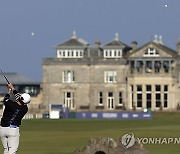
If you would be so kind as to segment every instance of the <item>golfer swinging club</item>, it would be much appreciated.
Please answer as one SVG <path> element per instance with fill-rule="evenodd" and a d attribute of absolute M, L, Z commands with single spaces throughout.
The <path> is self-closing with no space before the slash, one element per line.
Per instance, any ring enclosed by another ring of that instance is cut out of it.
<path fill-rule="evenodd" d="M 29 94 L 25 93 L 21 94 L 16 91 L 12 83 L 8 83 L 9 91 L 9 93 L 5 95 L 3 102 L 4 102 L 5 107 L 3 115 L 1 121 L 0 132 L 0 136 L 4 149 L 4 154 L 16 154 L 19 144 L 19 135 L 20 137 L 19 129 L 20 124 L 21 126 L 21 121 L 25 114 L 27 113 L 28 109 L 27 104 L 30 103 L 31 98 Z M 14 103 L 11 99 L 10 101 L 10 95 L 11 91 L 13 93 L 16 101 Z"/>

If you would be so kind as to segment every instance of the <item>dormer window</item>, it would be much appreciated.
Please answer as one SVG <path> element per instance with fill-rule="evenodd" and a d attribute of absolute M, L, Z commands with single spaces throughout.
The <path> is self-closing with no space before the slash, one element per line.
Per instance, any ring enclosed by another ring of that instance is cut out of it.
<path fill-rule="evenodd" d="M 63 50 L 57 50 L 57 58 L 83 58 L 83 50 L 81 49 L 67 49 Z"/>
<path fill-rule="evenodd" d="M 159 57 L 159 51 L 154 48 L 149 48 L 145 51 L 144 56 L 145 57 Z"/>
<path fill-rule="evenodd" d="M 122 49 L 105 49 L 104 52 L 104 58 L 121 58 L 122 56 Z"/>

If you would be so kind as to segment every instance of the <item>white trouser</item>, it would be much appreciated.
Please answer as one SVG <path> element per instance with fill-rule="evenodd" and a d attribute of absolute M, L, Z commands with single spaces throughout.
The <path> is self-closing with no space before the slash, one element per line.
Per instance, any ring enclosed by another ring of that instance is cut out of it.
<path fill-rule="evenodd" d="M 20 134 L 19 131 L 19 127 L 15 128 L 5 127 L 1 127 L 0 125 L 0 136 L 4 149 L 4 154 L 16 154 L 17 150 L 18 150 L 19 142 L 19 138 Z"/>

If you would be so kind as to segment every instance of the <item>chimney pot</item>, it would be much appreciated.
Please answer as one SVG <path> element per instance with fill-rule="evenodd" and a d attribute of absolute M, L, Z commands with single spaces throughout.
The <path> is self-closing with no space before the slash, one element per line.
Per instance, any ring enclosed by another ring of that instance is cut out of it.
<path fill-rule="evenodd" d="M 133 51 L 134 50 L 137 48 L 137 44 L 139 44 L 135 41 L 133 41 L 131 45 Z"/>

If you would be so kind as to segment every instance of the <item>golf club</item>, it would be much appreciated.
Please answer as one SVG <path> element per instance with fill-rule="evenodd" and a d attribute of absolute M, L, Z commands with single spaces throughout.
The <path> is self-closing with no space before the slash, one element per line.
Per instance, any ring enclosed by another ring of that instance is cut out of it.
<path fill-rule="evenodd" d="M 6 76 L 4 74 L 2 70 L 0 69 L 1 72 L 6 80 L 8 84 L 10 83 Z"/>

